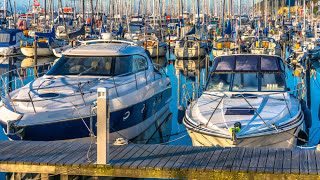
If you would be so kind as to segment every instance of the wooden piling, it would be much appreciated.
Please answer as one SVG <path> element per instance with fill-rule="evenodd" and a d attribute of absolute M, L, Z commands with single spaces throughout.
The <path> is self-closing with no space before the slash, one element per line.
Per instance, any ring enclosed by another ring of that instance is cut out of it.
<path fill-rule="evenodd" d="M 109 139 L 110 129 L 109 119 L 110 115 L 109 108 L 109 96 L 108 89 L 106 88 L 98 88 L 97 107 L 97 164 L 103 164 L 101 165 L 107 164 L 110 159 L 109 153 L 110 155 Z"/>
<path fill-rule="evenodd" d="M 38 47 L 37 42 L 37 37 L 35 37 L 34 44 L 34 57 L 35 65 L 37 65 L 37 45 Z"/>
<path fill-rule="evenodd" d="M 310 60 L 309 56 L 307 56 L 306 60 L 305 64 L 306 62 L 306 80 L 307 96 L 307 104 L 310 110 L 311 108 L 311 93 L 310 78 Z"/>

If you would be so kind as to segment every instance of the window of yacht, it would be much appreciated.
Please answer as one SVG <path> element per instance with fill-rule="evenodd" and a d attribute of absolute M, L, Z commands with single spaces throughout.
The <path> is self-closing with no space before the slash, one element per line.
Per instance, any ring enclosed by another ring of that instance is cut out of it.
<path fill-rule="evenodd" d="M 284 75 L 281 73 L 263 73 L 261 77 L 261 91 L 285 91 L 285 84 Z"/>
<path fill-rule="evenodd" d="M 136 72 L 141 71 L 145 69 L 146 69 L 147 65 L 147 61 L 145 57 L 138 55 L 134 55 L 133 57 L 133 61 L 134 65 L 133 68 L 133 72 Z"/>
<path fill-rule="evenodd" d="M 10 40 L 10 34 L 1 33 L 0 36 L 0 42 L 9 42 Z"/>
<path fill-rule="evenodd" d="M 207 91 L 229 91 L 231 78 L 232 74 L 230 73 L 225 73 L 223 74 L 213 74 L 209 80 L 207 88 Z"/>
<path fill-rule="evenodd" d="M 98 57 L 85 57 L 63 56 L 49 71 L 46 75 L 78 75 L 101 76 L 113 76 L 135 72 L 137 68 L 141 67 L 146 64 L 146 59 L 143 60 L 144 57 L 140 56 L 141 57 L 129 55 L 131 56 L 120 56 Z"/>
<path fill-rule="evenodd" d="M 232 91 L 258 91 L 258 73 L 238 73 L 234 74 L 234 77 Z"/>

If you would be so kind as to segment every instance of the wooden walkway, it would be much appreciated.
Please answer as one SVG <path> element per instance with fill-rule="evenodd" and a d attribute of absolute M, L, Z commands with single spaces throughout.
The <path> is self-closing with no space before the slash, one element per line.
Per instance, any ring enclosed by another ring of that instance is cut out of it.
<path fill-rule="evenodd" d="M 311 178 L 318 179 L 320 172 L 320 152 L 313 150 L 299 150 L 283 149 L 261 148 L 224 148 L 204 147 L 157 145 L 141 145 L 135 144 L 120 146 L 111 146 L 111 160 L 109 165 L 96 165 L 96 145 L 94 144 L 90 147 L 90 143 L 68 142 L 41 142 L 19 141 L 0 141 L 0 172 L 35 173 L 54 175 L 64 174 L 69 175 L 104 176 L 146 178 L 188 179 L 235 178 L 247 179 L 258 178 L 288 178 L 292 179 Z"/>

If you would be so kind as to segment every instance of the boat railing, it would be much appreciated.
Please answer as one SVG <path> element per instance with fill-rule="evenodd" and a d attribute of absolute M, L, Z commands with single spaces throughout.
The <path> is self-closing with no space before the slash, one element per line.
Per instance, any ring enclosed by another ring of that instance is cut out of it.
<path fill-rule="evenodd" d="M 0 89 L 0 97 L 5 106 L 6 105 L 4 99 L 7 95 L 14 111 L 16 111 L 16 109 L 14 105 L 13 100 L 11 97 L 11 92 L 24 86 L 32 80 L 36 79 L 40 77 L 46 73 L 52 67 L 54 63 L 50 62 L 51 63 L 47 63 L 36 65 L 35 65 L 24 67 L 19 68 L 8 71 L 0 75 L 1 84 Z"/>
<path fill-rule="evenodd" d="M 302 83 L 297 84 L 294 88 L 293 90 L 289 90 L 284 92 L 263 92 L 263 94 L 262 95 L 256 94 L 240 93 L 242 92 L 237 93 L 236 96 L 229 96 L 225 93 L 221 91 L 221 95 L 214 94 L 209 92 L 204 92 L 205 86 L 204 84 L 200 84 L 195 82 L 189 82 L 191 83 L 187 83 L 182 86 L 183 90 L 183 99 L 182 101 L 186 107 L 186 113 L 190 117 L 192 114 L 192 109 L 199 99 L 201 95 L 206 95 L 211 96 L 217 98 L 218 104 L 214 107 L 212 107 L 213 110 L 208 120 L 204 125 L 207 127 L 216 111 L 219 107 L 223 100 L 227 98 L 241 98 L 245 100 L 246 102 L 250 107 L 257 115 L 269 129 L 270 125 L 266 122 L 258 111 L 248 100 L 248 98 L 252 98 L 282 94 L 283 98 L 285 102 L 286 108 L 289 114 L 290 118 L 292 118 L 293 117 L 288 104 L 286 96 L 286 93 L 288 93 L 295 98 L 299 100 L 301 100 L 304 98 L 305 90 Z M 247 125 L 250 125 L 253 121 L 252 119 Z M 300 106 L 298 106 L 298 110 L 300 110 Z"/>
<path fill-rule="evenodd" d="M 121 40 L 109 40 L 101 39 L 97 39 L 97 40 L 81 41 L 79 42 L 83 45 L 95 44 L 102 43 L 120 43 L 127 44 L 133 46 L 137 45 L 137 43 L 136 42 Z"/>
<path fill-rule="evenodd" d="M 14 88 L 7 88 L 11 83 L 20 80 L 20 83 L 15 83 L 15 85 L 20 85 L 14 89 L 19 89 L 25 85 L 23 78 L 19 72 L 23 69 L 30 68 L 35 72 L 33 78 L 30 78 L 29 82 L 38 78 L 45 74 L 52 66 L 53 63 L 45 64 L 40 65 L 21 68 L 9 71 L 1 75 L 0 76 L 2 84 L 1 91 L 0 95 L 3 103 L 6 107 L 5 100 L 6 96 L 10 102 L 12 108 L 16 113 L 16 107 L 15 102 L 30 102 L 32 106 L 34 113 L 37 113 L 34 103 L 42 101 L 59 99 L 64 98 L 75 96 L 81 96 L 84 104 L 86 104 L 85 100 L 84 95 L 94 93 L 90 91 L 84 91 L 84 87 L 92 83 L 102 80 L 111 80 L 113 84 L 109 89 L 114 89 L 117 97 L 119 97 L 119 89 L 120 87 L 131 83 L 135 83 L 135 88 L 138 89 L 138 82 L 137 73 L 143 72 L 146 85 L 149 83 L 147 73 L 148 69 L 153 69 L 153 81 L 160 79 L 164 77 L 168 77 L 166 73 L 166 69 L 161 66 L 157 64 L 153 64 L 139 69 L 134 72 L 131 72 L 115 76 L 103 78 L 96 79 L 91 81 L 80 82 L 71 84 L 55 86 L 44 87 L 30 88 L 28 92 L 28 99 L 15 99 L 11 97 L 11 93 Z M 44 98 L 34 100 L 31 95 L 31 92 L 48 89 L 51 89 L 65 87 L 69 86 L 77 86 L 78 90 L 74 93 L 66 96 L 60 97 L 61 96 Z M 115 81 L 117 77 L 129 76 L 130 75 L 134 75 L 134 79 L 120 84 Z M 12 80 L 5 82 L 4 77 L 9 75 L 14 72 L 20 77 L 18 79 Z M 38 73 L 39 67 L 41 67 L 45 65 L 51 65 L 45 72 Z M 159 78 L 157 78 L 156 75 L 157 73 L 162 76 Z M 1 94 L 4 90 L 4 95 Z M 150 82 L 150 77 L 149 80 Z"/>

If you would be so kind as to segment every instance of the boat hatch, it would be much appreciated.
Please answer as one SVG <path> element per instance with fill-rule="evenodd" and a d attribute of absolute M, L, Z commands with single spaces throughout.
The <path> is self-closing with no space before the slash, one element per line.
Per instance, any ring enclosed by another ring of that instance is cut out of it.
<path fill-rule="evenodd" d="M 60 95 L 56 93 L 55 93 L 46 93 L 42 94 L 39 94 L 39 97 L 43 98 L 56 97 Z"/>
<path fill-rule="evenodd" d="M 254 115 L 254 110 L 252 108 L 236 107 L 231 107 L 226 109 L 228 110 L 225 113 L 225 115 Z"/>
<path fill-rule="evenodd" d="M 230 97 L 233 98 L 244 98 L 241 96 L 244 96 L 246 98 L 257 98 L 257 95 L 245 93 L 246 94 L 234 94 Z"/>

